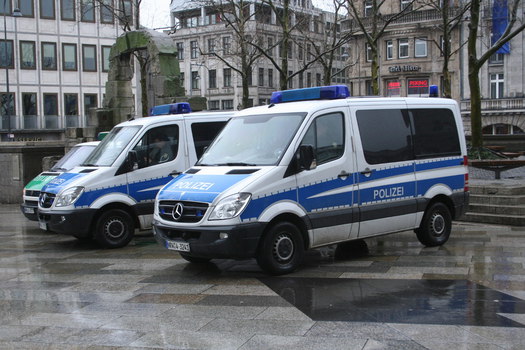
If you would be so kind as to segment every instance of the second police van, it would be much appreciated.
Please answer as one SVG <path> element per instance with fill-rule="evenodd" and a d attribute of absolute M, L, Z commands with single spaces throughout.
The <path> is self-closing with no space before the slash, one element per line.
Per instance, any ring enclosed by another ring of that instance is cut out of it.
<path fill-rule="evenodd" d="M 234 116 L 201 158 L 198 163 L 166 185 L 157 195 L 153 223 L 155 239 L 166 248 L 179 252 L 187 261 L 200 262 L 216 258 L 255 258 L 262 269 L 272 274 L 288 273 L 297 268 L 305 250 L 399 231 L 414 230 L 419 241 L 426 246 L 442 245 L 448 240 L 453 220 L 466 211 L 469 197 L 466 146 L 458 105 L 454 100 L 435 98 L 351 98 L 345 85 L 275 92 L 270 105 L 245 109 Z"/>
<path fill-rule="evenodd" d="M 71 170 L 56 177 L 43 187 L 39 198 L 38 211 L 39 224 L 42 229 L 70 235 L 80 238 L 94 239 L 103 246 L 109 248 L 116 248 L 126 246 L 133 237 L 135 229 L 147 229 L 151 227 L 154 199 L 159 189 L 177 175 L 193 165 L 227 122 L 233 113 L 229 112 L 209 112 L 189 113 L 189 104 L 184 103 L 157 106 L 152 114 L 182 113 L 139 118 L 116 125 L 84 162 Z"/>

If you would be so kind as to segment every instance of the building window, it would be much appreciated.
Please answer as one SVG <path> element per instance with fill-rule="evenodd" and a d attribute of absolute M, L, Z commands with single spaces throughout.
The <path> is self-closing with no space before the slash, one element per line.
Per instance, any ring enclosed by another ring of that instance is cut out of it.
<path fill-rule="evenodd" d="M 273 73 L 273 69 L 268 69 L 268 86 L 272 88 L 274 87 Z"/>
<path fill-rule="evenodd" d="M 61 11 L 61 19 L 64 20 L 73 21 L 76 19 L 75 14 L 75 0 L 61 0 L 61 7 L 60 5 Z"/>
<path fill-rule="evenodd" d="M 274 45 L 273 43 L 273 39 L 272 37 L 268 37 L 268 45 L 267 52 L 268 56 L 272 57 L 273 55 L 273 48 L 274 50 L 273 46 Z"/>
<path fill-rule="evenodd" d="M 6 1 L 4 4 L 4 1 L 0 1 L 0 13 L 1 15 L 5 14 L 9 15 L 12 13 L 11 8 L 11 1 Z M 5 12 L 4 9 L 4 5 L 5 7 Z"/>
<path fill-rule="evenodd" d="M 233 100 L 222 100 L 222 109 L 225 110 L 233 110 Z"/>
<path fill-rule="evenodd" d="M 299 88 L 304 88 L 304 76 L 303 72 L 300 72 L 298 75 L 299 84 Z"/>
<path fill-rule="evenodd" d="M 177 43 L 176 44 L 177 52 L 177 56 L 178 60 L 183 60 L 184 58 L 184 44 L 183 42 L 179 42 Z"/>
<path fill-rule="evenodd" d="M 504 94 L 504 75 L 503 73 L 499 73 L 497 74 L 490 74 L 490 93 L 491 99 L 496 99 L 503 98 Z"/>
<path fill-rule="evenodd" d="M 322 84 L 321 74 L 320 73 L 316 73 L 316 86 L 321 86 Z"/>
<path fill-rule="evenodd" d="M 11 40 L 0 40 L 0 64 L 2 68 L 14 68 L 13 41 Z"/>
<path fill-rule="evenodd" d="M 223 68 L 224 86 L 225 87 L 232 87 L 232 73 L 231 68 L 225 68 L 224 70 Z"/>
<path fill-rule="evenodd" d="M 398 42 L 398 58 L 408 58 L 409 56 L 409 44 L 408 39 L 404 38 L 405 39 L 399 39 Z"/>
<path fill-rule="evenodd" d="M 429 80 L 427 79 L 410 79 L 406 82 L 408 83 L 407 90 L 407 95 L 409 96 L 420 97 L 428 97 L 429 91 Z"/>
<path fill-rule="evenodd" d="M 264 68 L 259 68 L 258 73 L 258 86 L 264 86 L 264 77 L 265 71 L 264 73 Z"/>
<path fill-rule="evenodd" d="M 216 44 L 215 39 L 211 38 L 213 39 L 208 39 L 208 53 L 215 53 L 215 46 Z"/>
<path fill-rule="evenodd" d="M 231 46 L 231 38 L 229 37 L 223 37 L 222 39 L 223 49 L 223 53 L 226 55 L 230 54 Z"/>
<path fill-rule="evenodd" d="M 31 41 L 20 41 L 20 68 L 23 69 L 36 69 L 35 45 L 35 42 Z"/>
<path fill-rule="evenodd" d="M 312 74 L 311 72 L 307 72 L 307 83 L 306 81 L 307 87 L 311 87 L 312 85 Z"/>
<path fill-rule="evenodd" d="M 191 88 L 194 89 L 199 89 L 199 82 L 200 78 L 197 71 L 192 71 L 191 74 Z"/>
<path fill-rule="evenodd" d="M 46 116 L 57 116 L 58 114 L 58 98 L 57 94 L 43 94 L 43 98 L 44 114 Z"/>
<path fill-rule="evenodd" d="M 387 40 L 386 43 L 386 58 L 387 60 L 391 60 L 394 58 L 393 53 L 393 41 L 391 40 Z"/>
<path fill-rule="evenodd" d="M 182 73 L 179 73 L 179 83 L 180 87 L 183 87 L 184 89 L 185 77 L 184 72 L 180 72 Z"/>
<path fill-rule="evenodd" d="M 63 70 L 68 71 L 76 71 L 77 69 L 77 48 L 76 44 L 62 44 L 63 60 Z"/>
<path fill-rule="evenodd" d="M 400 7 L 401 11 L 405 10 L 406 8 L 406 11 L 411 11 L 412 9 L 413 0 L 400 0 Z"/>
<path fill-rule="evenodd" d="M 0 93 L 0 112 L 2 117 L 7 116 L 9 112 L 9 117 L 10 116 L 15 116 L 16 109 L 15 106 L 15 94 L 10 92 L 9 94 L 8 94 L 4 92 Z"/>
<path fill-rule="evenodd" d="M 22 112 L 23 116 L 36 116 L 37 114 L 37 102 L 36 93 L 22 93 Z"/>
<path fill-rule="evenodd" d="M 18 6 L 23 17 L 34 17 L 34 0 L 19 0 Z"/>
<path fill-rule="evenodd" d="M 197 58 L 198 56 L 198 45 L 197 41 L 191 41 L 190 44 L 190 58 L 193 59 Z"/>
<path fill-rule="evenodd" d="M 91 107 L 92 108 L 96 108 L 98 105 L 98 98 L 97 94 L 84 94 L 84 114 L 87 118 L 89 116 Z"/>
<path fill-rule="evenodd" d="M 292 74 L 293 76 L 293 71 L 288 71 L 288 87 L 289 89 L 293 89 L 293 79 Z"/>
<path fill-rule="evenodd" d="M 414 51 L 415 57 L 427 57 L 427 42 L 426 38 L 416 38 L 415 41 L 415 53 Z"/>
<path fill-rule="evenodd" d="M 94 22 L 95 20 L 95 11 L 94 7 L 93 0 L 82 0 L 81 3 L 81 21 L 86 22 Z"/>
<path fill-rule="evenodd" d="M 111 46 L 103 46 L 101 47 L 102 53 L 102 71 L 104 72 L 108 72 L 110 69 L 110 60 Z"/>
<path fill-rule="evenodd" d="M 209 79 L 209 88 L 217 88 L 217 79 L 216 70 L 214 69 L 208 71 Z"/>
<path fill-rule="evenodd" d="M 55 0 L 40 0 L 40 18 L 45 19 L 55 19 Z"/>
<path fill-rule="evenodd" d="M 124 25 L 125 26 L 131 27 L 133 24 L 133 11 L 132 4 L 131 0 L 119 0 L 119 5 L 122 6 L 121 10 L 124 14 L 124 16 L 121 20 L 120 23 Z"/>
<path fill-rule="evenodd" d="M 92 72 L 97 70 L 96 57 L 96 46 L 94 45 L 82 45 L 82 63 L 83 71 L 87 71 Z"/>
<path fill-rule="evenodd" d="M 209 109 L 212 110 L 219 110 L 220 108 L 220 101 L 214 100 L 213 101 L 209 101 Z"/>
<path fill-rule="evenodd" d="M 114 22 L 114 14 L 113 10 L 114 8 L 114 4 L 113 0 L 103 0 L 101 4 L 100 5 L 100 14 L 101 22 L 104 23 L 113 24 Z"/>
<path fill-rule="evenodd" d="M 42 43 L 42 69 L 45 70 L 56 70 L 57 68 L 57 44 L 53 43 Z"/>
<path fill-rule="evenodd" d="M 78 94 L 66 93 L 64 95 L 64 114 L 67 116 L 77 116 L 79 115 L 78 110 Z"/>
<path fill-rule="evenodd" d="M 364 5 L 364 16 L 367 17 L 372 15 L 373 9 L 373 1 L 371 0 L 365 0 Z"/>
<path fill-rule="evenodd" d="M 390 97 L 397 97 L 401 96 L 401 83 L 398 79 L 395 79 L 391 80 L 387 80 L 386 82 L 386 86 L 387 96 Z"/>
<path fill-rule="evenodd" d="M 504 54 L 498 53 L 494 53 L 496 54 L 491 55 L 489 59 L 489 64 L 494 65 L 500 65 L 504 63 Z"/>
<path fill-rule="evenodd" d="M 366 80 L 365 83 L 365 94 L 369 96 L 373 96 L 374 94 L 372 80 Z"/>
<path fill-rule="evenodd" d="M 372 50 L 371 46 L 367 43 L 365 46 L 366 54 L 366 60 L 367 62 L 371 62 L 372 60 Z"/>

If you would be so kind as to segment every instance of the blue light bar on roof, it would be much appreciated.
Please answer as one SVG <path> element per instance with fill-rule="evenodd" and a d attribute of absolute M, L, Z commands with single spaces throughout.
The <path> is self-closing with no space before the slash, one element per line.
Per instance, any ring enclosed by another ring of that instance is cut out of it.
<path fill-rule="evenodd" d="M 429 90 L 429 97 L 439 97 L 439 87 L 436 85 L 430 85 Z"/>
<path fill-rule="evenodd" d="M 181 102 L 179 103 L 167 104 L 155 106 L 151 109 L 150 116 L 165 115 L 174 114 L 191 113 L 191 108 L 189 103 L 185 102 Z"/>
<path fill-rule="evenodd" d="M 286 102 L 313 100 L 322 100 L 341 99 L 349 97 L 350 95 L 347 85 L 335 85 L 331 86 L 326 86 L 298 89 L 279 91 L 273 92 L 269 103 L 276 104 Z"/>

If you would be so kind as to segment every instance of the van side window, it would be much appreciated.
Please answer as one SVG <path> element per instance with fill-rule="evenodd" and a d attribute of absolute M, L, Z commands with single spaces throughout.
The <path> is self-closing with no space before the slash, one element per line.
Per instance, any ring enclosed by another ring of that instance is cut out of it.
<path fill-rule="evenodd" d="M 303 145 L 311 145 L 314 147 L 317 163 L 319 165 L 341 157 L 344 152 L 344 118 L 342 113 L 333 113 L 316 118 L 310 126 L 301 143 Z"/>
<path fill-rule="evenodd" d="M 198 160 L 202 155 L 206 147 L 208 147 L 222 129 L 226 123 L 226 121 L 221 121 L 219 122 L 209 122 L 193 123 L 191 126 L 195 147 L 197 158 Z"/>
<path fill-rule="evenodd" d="M 452 111 L 448 109 L 411 109 L 409 111 L 414 128 L 414 151 L 417 159 L 441 156 L 461 155 L 460 144 L 455 119 Z"/>
<path fill-rule="evenodd" d="M 375 164 L 395 162 L 409 160 L 413 159 L 410 124 L 406 114 L 400 109 L 383 109 L 379 110 L 361 110 L 356 113 L 359 131 L 364 152 L 365 158 L 368 164 Z"/>
<path fill-rule="evenodd" d="M 168 162 L 176 158 L 178 152 L 179 130 L 178 125 L 170 125 L 151 129 L 140 139 L 133 149 L 137 154 L 139 168 L 144 168 L 154 165 Z"/>

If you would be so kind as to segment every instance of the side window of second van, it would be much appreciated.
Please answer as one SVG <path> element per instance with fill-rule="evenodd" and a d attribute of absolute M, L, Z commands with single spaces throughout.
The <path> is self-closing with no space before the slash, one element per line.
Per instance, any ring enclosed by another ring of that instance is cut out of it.
<path fill-rule="evenodd" d="M 344 152 L 344 121 L 343 114 L 339 113 L 334 113 L 321 116 L 315 119 L 310 126 L 301 143 L 303 145 L 311 145 L 314 147 L 317 163 L 319 165 L 341 157 Z"/>
<path fill-rule="evenodd" d="M 139 168 L 143 168 L 158 164 L 169 162 L 177 156 L 178 151 L 179 129 L 178 125 L 170 125 L 151 129 L 142 137 L 133 149 L 137 154 Z"/>

